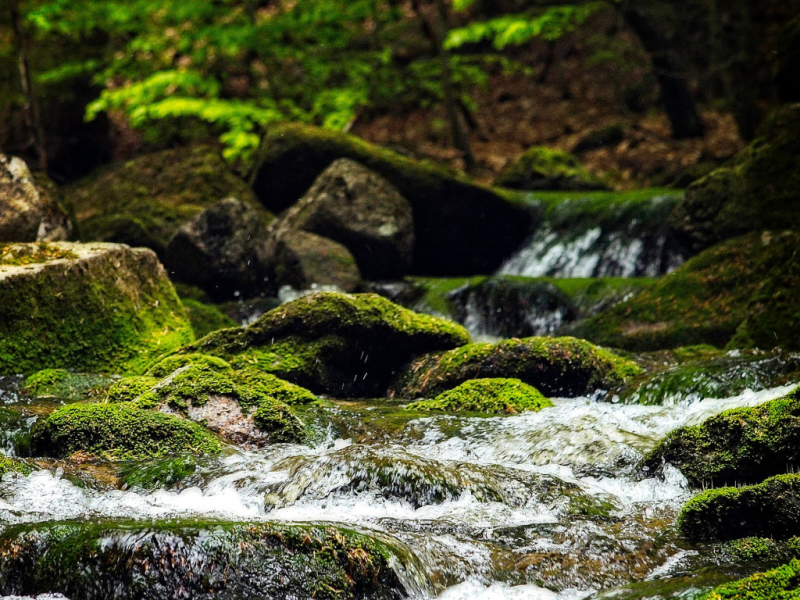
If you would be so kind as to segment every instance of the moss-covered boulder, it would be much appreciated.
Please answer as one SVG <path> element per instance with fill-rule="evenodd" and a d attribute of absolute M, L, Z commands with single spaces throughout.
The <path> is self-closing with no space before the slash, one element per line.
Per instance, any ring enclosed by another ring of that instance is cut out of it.
<path fill-rule="evenodd" d="M 414 240 L 414 227 L 412 209 L 407 200 L 385 179 L 376 173 L 349 159 L 337 159 L 319 176 L 309 191 L 281 217 L 283 226 L 310 232 L 335 241 L 345 246 L 354 255 L 359 270 L 365 278 L 375 280 L 401 279 L 407 272 L 413 256 Z"/>
<path fill-rule="evenodd" d="M 201 454 L 220 452 L 221 445 L 217 438 L 197 424 L 179 417 L 139 408 L 131 404 L 72 404 L 59 409 L 37 422 L 34 427 L 31 440 L 31 453 L 36 456 L 66 457 L 77 453 L 88 456 L 109 459 L 131 459 L 157 457 L 184 452 Z"/>
<path fill-rule="evenodd" d="M 0 374 L 32 373 L 45 368 L 61 368 L 79 372 L 122 372 L 136 369 L 160 355 L 172 351 L 194 338 L 182 306 L 163 268 L 152 251 L 113 244 L 81 244 L 58 242 L 41 244 L 22 244 L 0 247 L 0 353 Z"/>
<path fill-rule="evenodd" d="M 429 400 L 422 400 L 406 405 L 409 410 L 444 412 L 454 413 L 463 412 L 476 412 L 498 414 L 515 414 L 526 411 L 538 411 L 546 407 L 552 406 L 552 402 L 546 398 L 535 388 L 517 379 L 477 379 L 468 381 Z"/>
<path fill-rule="evenodd" d="M 84 240 L 117 242 L 135 246 L 149 247 L 162 256 L 171 238 L 181 226 L 224 198 L 235 197 L 257 210 L 261 210 L 266 222 L 272 217 L 260 207 L 248 185 L 232 171 L 215 148 L 201 146 L 168 150 L 141 156 L 128 161 L 112 164 L 65 189 L 66 201 L 74 207 L 80 226 L 81 235 Z"/>
<path fill-rule="evenodd" d="M 175 598 L 314 598 L 320 600 L 395 600 L 409 596 L 396 571 L 415 568 L 415 558 L 400 543 L 329 525 L 299 524 L 177 521 L 147 524 L 126 522 L 47 523 L 6 528 L 0 537 L 0 595 L 56 593 L 87 600 L 137 600 L 144 597 L 153 600 L 171 600 Z"/>
<path fill-rule="evenodd" d="M 678 527 L 682 535 L 693 541 L 723 541 L 754 536 L 786 539 L 800 534 L 800 475 L 784 474 L 767 479 L 759 484 L 750 486 L 717 488 L 703 492 L 690 500 L 683 508 L 678 519 Z"/>
<path fill-rule="evenodd" d="M 699 425 L 682 427 L 671 432 L 645 457 L 644 464 L 651 472 L 657 472 L 665 462 L 676 465 L 693 486 L 716 486 L 758 482 L 772 475 L 780 474 L 800 463 L 800 387 L 787 395 L 752 408 L 739 408 L 726 411 L 711 417 Z"/>
<path fill-rule="evenodd" d="M 121 380 L 109 390 L 108 398 L 110 402 L 132 402 L 136 407 L 178 414 L 202 425 L 232 443 L 249 446 L 261 446 L 271 443 L 304 441 L 307 433 L 304 425 L 289 405 L 301 405 L 316 401 L 316 397 L 303 388 L 254 369 L 234 371 L 229 366 L 222 368 L 214 362 L 225 363 L 221 359 L 200 355 L 173 356 L 154 366 L 150 373 L 162 374 L 172 367 L 177 367 L 162 379 L 151 377 L 135 377 Z"/>
<path fill-rule="evenodd" d="M 254 190 L 265 206 L 276 213 L 285 210 L 303 196 L 319 175 L 337 159 L 348 158 L 358 162 L 384 177 L 407 199 L 413 210 L 415 243 L 411 271 L 419 274 L 442 275 L 469 275 L 495 270 L 505 257 L 515 250 L 529 233 L 533 217 L 525 205 L 488 188 L 474 184 L 464 176 L 451 173 L 440 167 L 412 160 L 389 150 L 368 143 L 354 136 L 297 124 L 286 124 L 270 128 L 262 143 L 252 177 Z"/>
<path fill-rule="evenodd" d="M 723 240 L 749 232 L 773 229 L 800 229 L 800 103 L 781 108 L 767 118 L 756 139 L 728 164 L 696 182 L 687 189 L 684 201 L 676 207 L 671 218 L 672 227 L 698 252 Z"/>
<path fill-rule="evenodd" d="M 581 191 L 604 190 L 609 189 L 599 179 L 589 173 L 581 164 L 577 157 L 569 153 L 544 146 L 534 146 L 527 150 L 515 161 L 508 166 L 496 179 L 495 185 L 508 188 L 521 190 L 570 191 Z"/>
<path fill-rule="evenodd" d="M 800 560 L 795 559 L 787 564 L 766 572 L 756 574 L 744 579 L 722 585 L 697 597 L 697 600 L 793 600 L 800 595 Z"/>
<path fill-rule="evenodd" d="M 63 369 L 45 369 L 29 376 L 25 380 L 21 389 L 24 394 L 31 397 L 42 399 L 57 399 L 63 401 L 73 401 L 101 395 L 115 381 L 115 377 L 104 374 L 80 373 L 73 373 Z"/>
<path fill-rule="evenodd" d="M 417 358 L 406 367 L 392 385 L 391 394 L 403 398 L 432 397 L 471 379 L 502 378 L 515 378 L 533 386 L 548 397 L 580 396 L 614 388 L 642 370 L 632 362 L 582 340 L 569 337 L 555 338 L 531 337 L 505 340 L 498 343 L 472 343 L 450 351 L 433 353 Z"/>
<path fill-rule="evenodd" d="M 797 66 L 800 62 L 800 16 L 796 16 L 784 28 L 777 40 L 777 51 L 775 59 L 775 66 L 774 78 L 779 98 L 783 102 L 800 102 L 800 83 L 797 76 Z"/>
<path fill-rule="evenodd" d="M 0 243 L 13 242 L 57 241 L 67 240 L 72 232 L 72 223 L 67 213 L 61 205 L 58 190 L 43 174 L 36 179 L 21 159 L 0 154 Z"/>
<path fill-rule="evenodd" d="M 308 295 L 270 311 L 249 327 L 220 331 L 182 349 L 181 353 L 204 353 L 222 357 L 238 368 L 250 366 L 303 386 L 314 392 L 330 394 L 339 397 L 376 397 L 384 394 L 396 372 L 406 363 L 416 356 L 429 352 L 454 348 L 469 342 L 469 336 L 463 328 L 449 321 L 415 313 L 374 294 L 354 294 L 317 293 Z"/>
<path fill-rule="evenodd" d="M 275 237 L 270 243 L 275 269 L 275 281 L 282 286 L 287 285 L 297 290 L 305 290 L 315 285 L 322 286 L 333 286 L 345 292 L 354 292 L 361 286 L 361 276 L 356 260 L 345 246 L 332 240 L 301 230 L 282 230 L 275 233 Z"/>
<path fill-rule="evenodd" d="M 778 346 L 791 350 L 800 349 L 800 300 L 796 292 L 800 283 L 800 234 L 789 232 L 775 233 L 755 233 L 725 242 L 698 255 L 642 293 L 585 322 L 574 330 L 574 334 L 603 345 L 634 350 L 652 350 L 700 344 L 710 344 L 720 348 L 755 348 L 768 349 Z"/>
<path fill-rule="evenodd" d="M 1 480 L 6 473 L 19 473 L 26 476 L 35 470 L 22 462 L 13 458 L 0 455 L 0 478 Z"/>
<path fill-rule="evenodd" d="M 222 312 L 217 306 L 191 298 L 183 298 L 181 300 L 195 336 L 198 339 L 203 337 L 215 331 L 222 329 L 235 327 L 238 325 L 230 316 Z"/>
<path fill-rule="evenodd" d="M 170 240 L 164 255 L 164 263 L 174 279 L 203 288 L 213 299 L 220 300 L 271 294 L 276 291 L 273 275 L 274 266 L 267 250 L 268 222 L 263 210 L 237 198 L 229 197 L 211 205 L 198 215 L 182 225 Z"/>

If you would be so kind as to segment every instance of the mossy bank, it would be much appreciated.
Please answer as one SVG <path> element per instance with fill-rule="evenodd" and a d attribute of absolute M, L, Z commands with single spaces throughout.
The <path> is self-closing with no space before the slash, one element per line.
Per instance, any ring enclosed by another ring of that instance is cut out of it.
<path fill-rule="evenodd" d="M 407 405 L 408 410 L 454 413 L 471 412 L 497 414 L 515 414 L 526 411 L 538 411 L 553 404 L 533 387 L 524 383 L 518 379 L 497 379 L 479 379 L 468 381 L 451 390 L 442 393 L 432 400 L 422 400 Z"/>

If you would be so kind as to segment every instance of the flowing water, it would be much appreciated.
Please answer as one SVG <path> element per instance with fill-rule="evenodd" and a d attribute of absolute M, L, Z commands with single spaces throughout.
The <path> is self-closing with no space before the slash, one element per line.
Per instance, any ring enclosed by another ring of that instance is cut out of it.
<path fill-rule="evenodd" d="M 0 483 L 0 530 L 14 524 L 76 519 L 87 521 L 122 518 L 146 523 L 164 519 L 196 517 L 240 521 L 333 522 L 397 539 L 413 553 L 415 568 L 403 575 L 406 588 L 418 598 L 567 600 L 594 597 L 663 597 L 649 591 L 633 593 L 628 584 L 685 576 L 698 553 L 681 545 L 672 530 L 678 509 L 691 495 L 680 472 L 667 466 L 664 479 L 650 478 L 637 467 L 641 456 L 669 431 L 733 407 L 755 405 L 788 392 L 789 386 L 725 399 L 711 399 L 668 406 L 651 406 L 602 403 L 589 398 L 563 399 L 541 412 L 494 418 L 438 416 L 423 418 L 398 417 L 397 407 L 381 407 L 368 403 L 337 403 L 322 410 L 317 422 L 328 423 L 314 446 L 278 445 L 252 452 L 230 449 L 223 456 L 201 461 L 194 475 L 167 490 L 118 489 L 100 479 L 89 484 L 68 476 L 58 463 L 30 475 L 7 474 Z M 39 409 L 22 402 L 7 380 L 0 401 L 0 417 L 22 407 L 28 414 L 15 422 L 17 428 L 29 427 Z M 684 598 L 697 591 L 689 577 L 679 590 Z M 2 452 L 13 453 L 14 444 L 7 435 Z"/>

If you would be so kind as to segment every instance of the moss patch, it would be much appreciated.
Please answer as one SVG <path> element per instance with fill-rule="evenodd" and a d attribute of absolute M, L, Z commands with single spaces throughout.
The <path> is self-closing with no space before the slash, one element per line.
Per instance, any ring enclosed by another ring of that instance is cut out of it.
<path fill-rule="evenodd" d="M 33 455 L 65 457 L 78 452 L 101 458 L 112 459 L 131 459 L 157 457 L 180 452 L 203 453 L 218 453 L 221 449 L 220 442 L 212 435 L 196 424 L 178 417 L 140 409 L 129 404 L 74 404 L 59 409 L 35 424 L 31 444 Z"/>
<path fill-rule="evenodd" d="M 18 460 L 0 455 L 0 480 L 6 473 L 19 473 L 23 475 L 27 475 L 33 472 L 32 468 Z"/>
<path fill-rule="evenodd" d="M 765 573 L 758 573 L 752 576 L 735 582 L 722 585 L 700 596 L 697 600 L 794 600 L 800 596 L 800 560 L 793 560 L 789 563 Z"/>
<path fill-rule="evenodd" d="M 237 368 L 252 367 L 299 384 L 313 391 L 340 396 L 374 397 L 383 395 L 395 371 L 417 354 L 461 346 L 469 341 L 469 336 L 463 328 L 449 321 L 415 313 L 374 294 L 349 295 L 330 293 L 309 294 L 269 312 L 248 328 L 220 331 L 184 348 L 181 353 L 207 353 L 224 358 Z"/>
<path fill-rule="evenodd" d="M 717 347 L 753 348 L 769 349 L 778 346 L 792 350 L 800 348 L 800 302 L 795 291 L 800 285 L 800 234 L 786 233 L 756 233 L 721 244 L 702 253 L 659 281 L 650 289 L 586 322 L 575 330 L 575 334 L 600 344 L 633 350 L 651 350 L 708 343 Z"/>
<path fill-rule="evenodd" d="M 598 178 L 590 174 L 581 164 L 577 157 L 569 153 L 545 146 L 534 146 L 529 149 L 501 173 L 495 182 L 498 186 L 521 190 L 603 190 L 608 188 Z"/>
<path fill-rule="evenodd" d="M 180 368 L 191 365 L 197 367 L 220 373 L 231 371 L 232 367 L 228 362 L 218 357 L 197 353 L 190 353 L 188 354 L 177 354 L 168 356 L 160 360 L 146 371 L 146 375 L 157 378 L 164 378 Z"/>
<path fill-rule="evenodd" d="M 723 412 L 708 419 L 699 425 L 682 427 L 671 432 L 646 456 L 644 464 L 653 471 L 658 470 L 664 461 L 672 463 L 679 468 L 692 485 L 720 485 L 762 481 L 766 477 L 782 473 L 800 463 L 800 387 L 785 396 L 752 408 L 739 408 Z"/>
<path fill-rule="evenodd" d="M 476 379 L 464 383 L 449 391 L 442 393 L 432 400 L 424 400 L 412 403 L 406 407 L 410 410 L 449 412 L 477 412 L 497 414 L 515 414 L 525 411 L 538 411 L 546 407 L 552 406 L 552 403 L 533 387 L 517 379 Z"/>
<path fill-rule="evenodd" d="M 471 379 L 498 378 L 515 378 L 535 387 L 549 397 L 586 395 L 599 390 L 610 390 L 624 382 L 627 378 L 639 374 L 642 370 L 632 362 L 582 340 L 568 337 L 560 338 L 533 337 L 501 341 L 497 344 L 481 343 L 470 344 L 451 351 L 426 355 L 411 362 L 400 375 L 391 388 L 393 395 L 404 398 L 431 397 Z"/>
<path fill-rule="evenodd" d="M 64 245 L 52 243 L 38 243 L 34 244 L 18 244 L 0 245 L 0 266 L 22 266 L 40 263 L 44 263 L 56 260 L 68 260 L 77 259 L 78 257 L 74 252 Z"/>
<path fill-rule="evenodd" d="M 0 266 L 0 361 L 0 374 L 27 374 L 46 368 L 59 368 L 79 372 L 118 372 L 135 371 L 158 356 L 191 341 L 193 336 L 179 300 L 156 256 L 148 250 L 134 250 L 123 246 L 102 244 L 81 245 L 61 242 L 56 245 L 80 256 L 78 260 L 54 261 L 21 267 Z"/>
<path fill-rule="evenodd" d="M 26 378 L 22 388 L 24 394 L 38 398 L 54 398 L 64 401 L 74 401 L 100 395 L 114 382 L 113 377 L 101 374 L 72 373 L 63 369 L 45 369 Z"/>
<path fill-rule="evenodd" d="M 183 299 L 182 302 L 193 331 L 196 338 L 201 338 L 215 331 L 222 329 L 236 327 L 237 323 L 231 318 L 218 309 L 216 306 L 198 301 L 193 299 Z"/>

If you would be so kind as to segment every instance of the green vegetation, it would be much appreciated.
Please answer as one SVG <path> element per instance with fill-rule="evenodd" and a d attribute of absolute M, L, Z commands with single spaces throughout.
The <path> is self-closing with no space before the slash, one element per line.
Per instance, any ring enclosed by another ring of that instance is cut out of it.
<path fill-rule="evenodd" d="M 575 334 L 600 344 L 633 350 L 650 350 L 708 343 L 717 347 L 769 349 L 778 346 L 791 350 L 800 348 L 800 321 L 796 317 L 800 308 L 794 292 L 800 280 L 800 262 L 794 259 L 800 235 L 787 233 L 755 233 L 723 243 L 700 254 L 659 281 L 651 288 L 577 327 Z"/>
<path fill-rule="evenodd" d="M 58 260 L 71 260 L 79 258 L 70 248 L 64 245 L 44 242 L 40 242 L 35 244 L 0 244 L 0 267 L 5 266 L 22 266 L 43 263 Z"/>
<path fill-rule="evenodd" d="M 174 354 L 166 357 L 160 360 L 146 371 L 146 375 L 156 378 L 163 378 L 169 375 L 178 369 L 190 365 L 220 373 L 230 372 L 232 368 L 228 362 L 218 357 L 196 353 L 190 353 L 188 354 Z"/>
<path fill-rule="evenodd" d="M 349 295 L 329 293 L 320 293 L 306 296 L 268 312 L 248 328 L 219 331 L 182 349 L 183 354 L 200 352 L 223 357 L 237 369 L 251 367 L 296 383 L 313 391 L 329 393 L 333 395 L 373 397 L 384 393 L 395 370 L 417 355 L 432 351 L 457 347 L 469 342 L 469 336 L 463 328 L 451 322 L 412 312 L 374 294 Z"/>
<path fill-rule="evenodd" d="M 430 397 L 453 388 L 467 380 L 489 378 L 516 378 L 535 387 L 549 397 L 586 395 L 602 390 L 609 390 L 621 384 L 628 378 L 640 374 L 641 370 L 635 363 L 582 340 L 569 337 L 555 338 L 531 337 L 505 340 L 496 344 L 482 343 L 469 344 L 451 351 L 429 354 L 412 361 L 398 377 L 392 387 L 393 395 L 403 398 Z"/>
<path fill-rule="evenodd" d="M 546 407 L 552 406 L 552 403 L 533 387 L 517 379 L 476 379 L 464 383 L 439 395 L 435 399 L 418 401 L 407 405 L 407 409 L 411 410 L 445 412 L 477 412 L 497 414 L 514 414 L 525 411 L 538 411 Z"/>
<path fill-rule="evenodd" d="M 32 468 L 18 460 L 1 455 L 0 456 L 0 480 L 6 473 L 19 473 L 23 475 L 27 475 L 33 472 Z"/>
<path fill-rule="evenodd" d="M 152 252 L 121 247 L 60 243 L 47 246 L 70 251 L 81 257 L 77 260 L 39 263 L 43 266 L 0 267 L 0 304 L 5 308 L 0 315 L 0 374 L 29 374 L 45 368 L 58 368 L 87 373 L 136 371 L 159 355 L 172 351 L 193 339 L 192 333 L 179 300 L 163 269 Z M 21 246 L 38 252 L 36 245 Z"/>
<path fill-rule="evenodd" d="M 682 427 L 669 433 L 645 458 L 644 465 L 654 471 L 660 468 L 664 461 L 674 463 L 694 486 L 735 484 L 758 482 L 772 475 L 782 473 L 800 463 L 800 387 L 785 396 L 752 408 L 739 408 L 726 411 L 711 417 L 699 425 Z"/>
<path fill-rule="evenodd" d="M 577 157 L 568 153 L 544 146 L 534 146 L 526 151 L 522 156 L 503 171 L 495 181 L 496 185 L 513 189 L 528 190 L 601 190 L 607 188 L 600 180 L 589 173 L 581 164 Z"/>
<path fill-rule="evenodd" d="M 199 339 L 215 331 L 222 329 L 236 327 L 237 323 L 229 316 L 220 311 L 216 306 L 196 300 L 184 298 L 182 302 L 193 331 L 196 338 Z"/>
<path fill-rule="evenodd" d="M 773 570 L 762 573 L 758 573 L 748 578 L 731 583 L 722 585 L 707 593 L 700 596 L 697 600 L 793 600 L 800 596 L 800 560 L 792 560 L 791 562 Z"/>
<path fill-rule="evenodd" d="M 21 390 L 27 395 L 38 398 L 54 398 L 64 401 L 74 401 L 98 395 L 114 382 L 113 378 L 107 375 L 97 374 L 72 373 L 64 369 L 44 369 L 26 378 Z"/>
<path fill-rule="evenodd" d="M 178 417 L 138 408 L 129 404 L 72 404 L 59 409 L 37 422 L 34 428 L 31 441 L 32 453 L 36 455 L 66 457 L 76 453 L 113 460 L 158 457 L 180 452 L 203 453 L 218 453 L 221 449 L 221 444 L 215 437 L 196 424 Z"/>
<path fill-rule="evenodd" d="M 197 465 L 196 457 L 189 455 L 180 456 L 132 462 L 122 465 L 117 473 L 123 489 L 132 488 L 152 489 L 169 488 L 195 473 Z"/>

